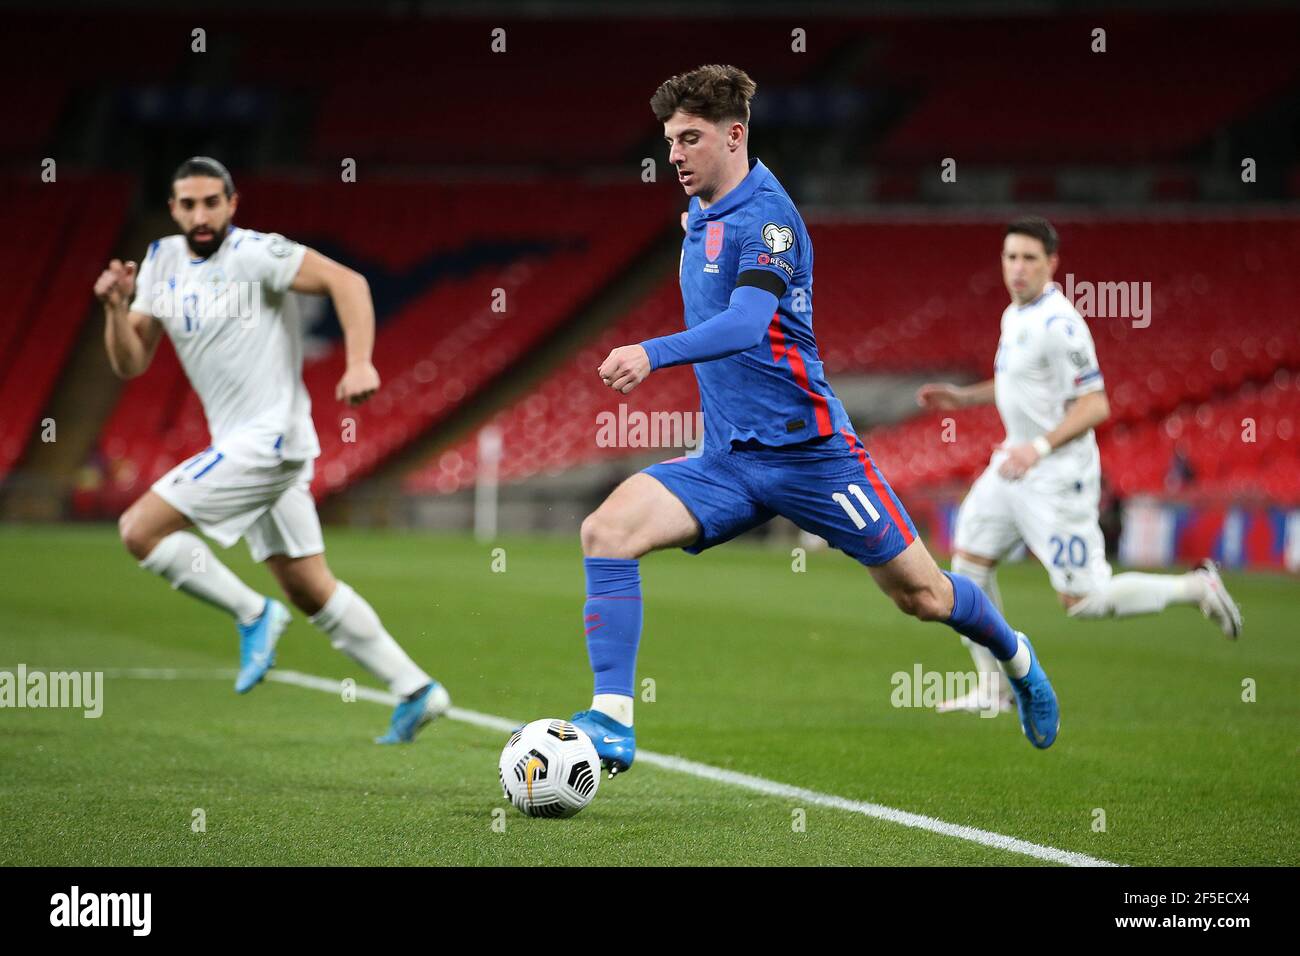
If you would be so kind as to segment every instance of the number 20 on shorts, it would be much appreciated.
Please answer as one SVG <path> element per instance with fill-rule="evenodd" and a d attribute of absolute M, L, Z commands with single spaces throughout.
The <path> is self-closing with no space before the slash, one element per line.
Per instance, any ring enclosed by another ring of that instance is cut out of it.
<path fill-rule="evenodd" d="M 1065 568 L 1067 563 L 1071 566 L 1080 568 L 1085 566 L 1087 562 L 1087 549 L 1086 542 L 1080 537 L 1076 535 L 1069 536 L 1068 541 L 1062 536 L 1057 535 L 1051 537 L 1049 542 L 1054 548 L 1052 563 L 1055 567 Z"/>

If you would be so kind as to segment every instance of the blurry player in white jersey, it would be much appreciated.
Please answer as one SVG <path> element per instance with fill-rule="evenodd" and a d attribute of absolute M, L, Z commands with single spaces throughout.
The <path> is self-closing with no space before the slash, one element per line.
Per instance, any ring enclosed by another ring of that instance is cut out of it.
<path fill-rule="evenodd" d="M 1243 619 L 1211 560 L 1181 576 L 1135 573 L 1111 574 L 1099 525 L 1100 459 L 1093 429 L 1109 417 L 1109 406 L 1089 327 L 1051 279 L 1058 263 L 1058 236 L 1049 221 L 1028 216 L 1007 226 L 1002 252 L 1003 279 L 1012 300 L 1003 314 L 993 379 L 972 385 L 926 384 L 918 391 L 918 403 L 929 409 L 948 409 L 996 402 L 1007 436 L 964 500 L 956 522 L 952 570 L 975 581 L 1000 608 L 995 565 L 1021 542 L 1043 563 L 1068 615 L 1078 618 L 1118 617 L 1157 612 L 1177 603 L 1196 606 L 1230 638 L 1239 637 Z M 983 647 L 966 641 L 981 676 L 980 689 L 940 705 L 940 711 L 1009 710 L 1010 700 L 996 662 Z"/>
<path fill-rule="evenodd" d="M 186 530 L 193 525 L 226 548 L 243 537 L 256 561 L 266 563 L 289 599 L 342 651 L 387 685 L 400 699 L 381 743 L 410 742 L 421 727 L 451 706 L 447 691 L 416 665 L 386 630 L 370 604 L 346 584 L 335 579 L 325 561 L 321 528 L 309 488 L 319 447 L 302 378 L 302 331 L 288 292 L 331 296 L 344 333 L 348 367 L 336 388 L 335 398 L 356 406 L 374 394 L 381 382 L 371 362 L 375 311 L 363 276 L 283 236 L 255 232 L 232 225 L 239 199 L 228 171 L 217 160 L 195 156 L 181 165 L 173 176 L 169 211 L 182 232 L 153 242 L 137 275 L 135 262 L 112 261 L 94 285 L 106 316 L 106 348 L 115 374 L 127 380 L 145 372 L 165 331 L 204 407 L 212 445 L 164 475 L 120 517 L 123 544 L 144 568 L 164 578 L 171 586 L 226 611 L 238 625 L 241 661 L 234 689 L 243 694 L 260 682 L 274 662 L 277 641 L 292 617 L 282 603 L 255 592 L 215 557 L 204 541 Z"/>

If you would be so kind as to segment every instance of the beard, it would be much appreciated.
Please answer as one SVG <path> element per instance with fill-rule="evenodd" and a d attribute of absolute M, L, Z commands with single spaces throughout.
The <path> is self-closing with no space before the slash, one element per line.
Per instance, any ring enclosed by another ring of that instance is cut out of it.
<path fill-rule="evenodd" d="M 208 258 L 217 252 L 221 246 L 229 230 L 229 221 L 220 227 L 204 227 L 211 234 L 209 238 L 202 240 L 195 239 L 198 228 L 191 230 L 185 234 L 188 246 L 195 255 L 202 258 Z"/>

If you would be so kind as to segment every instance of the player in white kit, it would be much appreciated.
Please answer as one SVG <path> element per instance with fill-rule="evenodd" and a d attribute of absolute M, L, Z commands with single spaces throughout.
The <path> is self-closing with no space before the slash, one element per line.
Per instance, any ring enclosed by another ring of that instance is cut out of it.
<path fill-rule="evenodd" d="M 1029 216 L 1007 226 L 1002 253 L 1003 278 L 1012 300 L 1003 314 L 993 379 L 972 385 L 926 384 L 918 391 L 918 403 L 930 409 L 948 409 L 996 402 L 1007 436 L 962 503 L 956 522 L 952 571 L 972 578 L 1000 608 L 995 568 L 1022 541 L 1043 565 L 1069 616 L 1079 618 L 1119 617 L 1160 611 L 1173 604 L 1195 605 L 1231 639 L 1240 636 L 1242 617 L 1211 560 L 1187 574 L 1111 573 L 1099 524 L 1100 457 L 1093 429 L 1109 417 L 1109 406 L 1089 327 L 1051 279 L 1058 263 L 1058 236 L 1049 221 Z M 997 663 L 983 647 L 966 641 L 981 677 L 980 689 L 943 704 L 939 710 L 996 712 L 1011 707 Z"/>
<path fill-rule="evenodd" d="M 239 199 L 228 171 L 214 159 L 195 156 L 181 165 L 173 177 L 169 211 L 182 232 L 153 242 L 137 275 L 135 263 L 113 260 L 94 285 L 106 316 L 106 348 L 115 373 L 128 380 L 146 371 L 165 331 L 203 405 L 212 445 L 164 475 L 120 516 L 122 542 L 144 568 L 166 579 L 172 587 L 217 606 L 235 618 L 240 637 L 240 668 L 234 689 L 244 694 L 262 680 L 275 659 L 276 644 L 292 617 L 281 602 L 257 593 L 218 560 L 203 540 L 186 530 L 193 525 L 225 548 L 244 537 L 256 562 L 265 562 L 290 600 L 345 653 L 387 685 L 400 699 L 381 743 L 410 742 L 419 729 L 451 706 L 446 690 L 415 664 L 387 631 L 371 606 L 345 583 L 335 580 L 325 560 L 321 528 L 309 487 L 320 450 L 302 377 L 302 330 L 289 292 L 331 295 L 344 335 L 348 368 L 336 387 L 335 398 L 357 406 L 377 391 L 380 377 L 371 363 L 375 311 L 363 276 L 283 236 L 255 232 L 232 225 Z"/>

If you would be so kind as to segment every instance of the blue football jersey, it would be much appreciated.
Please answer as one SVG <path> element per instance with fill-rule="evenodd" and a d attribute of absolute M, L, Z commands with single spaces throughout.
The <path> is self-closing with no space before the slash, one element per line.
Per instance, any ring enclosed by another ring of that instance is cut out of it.
<path fill-rule="evenodd" d="M 717 360 L 695 363 L 705 427 L 704 448 L 720 452 L 741 441 L 771 446 L 788 445 L 852 429 L 846 412 L 825 379 L 813 331 L 813 248 L 803 221 L 787 192 L 762 161 L 752 158 L 746 179 L 719 201 L 702 210 L 697 196 L 691 198 L 680 266 L 680 281 L 688 330 L 726 310 L 742 273 L 765 271 L 781 281 L 762 279 L 762 288 L 783 289 L 764 338 L 756 347 Z"/>

